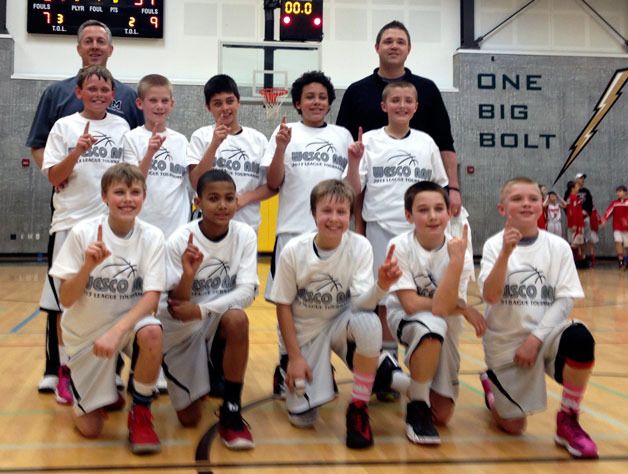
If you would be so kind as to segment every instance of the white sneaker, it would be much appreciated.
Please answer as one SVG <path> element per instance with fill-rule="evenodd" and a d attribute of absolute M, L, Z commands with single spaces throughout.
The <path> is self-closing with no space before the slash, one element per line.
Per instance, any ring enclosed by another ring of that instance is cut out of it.
<path fill-rule="evenodd" d="M 165 375 L 163 371 L 163 368 L 161 368 L 159 374 L 158 379 L 156 383 L 156 387 L 157 391 L 161 394 L 167 394 L 168 392 L 167 381 L 165 377 Z"/>
<path fill-rule="evenodd" d="M 309 410 L 300 414 L 294 414 L 288 413 L 288 419 L 292 425 L 298 428 L 309 428 L 314 424 L 318 417 L 318 408 L 313 408 Z"/>
<path fill-rule="evenodd" d="M 124 383 L 122 378 L 120 375 L 116 374 L 115 377 L 115 381 L 116 387 L 118 391 L 123 391 L 124 389 Z"/>
<path fill-rule="evenodd" d="M 43 376 L 38 385 L 38 391 L 42 393 L 54 393 L 58 383 L 58 376 L 47 374 Z"/>

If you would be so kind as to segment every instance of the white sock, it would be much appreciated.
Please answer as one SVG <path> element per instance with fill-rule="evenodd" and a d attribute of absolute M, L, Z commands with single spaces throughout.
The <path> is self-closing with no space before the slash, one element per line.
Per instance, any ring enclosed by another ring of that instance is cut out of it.
<path fill-rule="evenodd" d="M 58 348 L 60 365 L 62 366 L 66 366 L 68 364 L 69 358 L 67 354 L 63 345 L 59 345 Z"/>
<path fill-rule="evenodd" d="M 392 380 L 391 387 L 403 395 L 407 395 L 411 382 L 411 378 L 405 373 L 401 371 L 393 371 L 393 376 Z"/>
<path fill-rule="evenodd" d="M 429 394 L 430 392 L 431 380 L 424 382 L 419 382 L 412 380 L 410 385 L 409 392 L 409 398 L 412 400 L 422 401 L 426 402 L 429 407 L 430 405 Z"/>
<path fill-rule="evenodd" d="M 150 384 L 145 384 L 140 382 L 135 379 L 134 378 L 133 385 L 133 386 L 136 392 L 140 395 L 145 396 L 143 397 L 148 397 L 152 396 L 155 386 L 155 382 L 154 382 Z"/>

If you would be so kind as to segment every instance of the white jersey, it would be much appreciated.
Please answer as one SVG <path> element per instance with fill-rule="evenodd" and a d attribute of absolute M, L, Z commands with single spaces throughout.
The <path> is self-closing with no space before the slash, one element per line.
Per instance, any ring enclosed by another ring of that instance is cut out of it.
<path fill-rule="evenodd" d="M 166 137 L 161 147 L 153 157 L 146 181 L 147 193 L 139 218 L 160 228 L 167 239 L 178 227 L 190 221 L 191 214 L 192 190 L 188 177 L 186 156 L 188 143 L 187 138 L 179 132 L 166 128 L 165 132 L 158 134 Z M 140 126 L 126 133 L 123 140 L 123 161 L 139 166 L 147 151 L 152 132 L 144 126 Z"/>
<path fill-rule="evenodd" d="M 191 297 L 191 303 L 199 304 L 210 302 L 231 291 L 238 285 L 249 284 L 257 287 L 259 283 L 257 273 L 257 237 L 252 228 L 246 224 L 232 220 L 229 224 L 228 234 L 218 242 L 210 241 L 202 232 L 199 226 L 200 220 L 195 220 L 180 228 L 168 239 L 166 259 L 167 275 L 167 289 L 171 290 L 179 284 L 183 271 L 181 257 L 186 248 L 190 233 L 192 233 L 194 243 L 202 253 L 204 258 L 194 279 Z M 165 307 L 161 304 L 159 312 L 159 317 L 162 322 L 175 321 Z"/>
<path fill-rule="evenodd" d="M 486 306 L 485 314 L 487 329 L 483 339 L 486 361 L 490 368 L 502 366 L 512 362 L 516 350 L 530 334 L 536 330 L 547 309 L 558 298 L 583 298 L 584 294 L 577 273 L 569 244 L 564 239 L 539 229 L 538 237 L 532 245 L 518 245 L 509 258 L 504 288 L 500 303 Z M 484 245 L 478 281 L 480 292 L 495 263 L 503 244 L 503 230 L 488 239 Z"/>
<path fill-rule="evenodd" d="M 48 137 L 44 151 L 42 171 L 47 175 L 50 168 L 62 162 L 75 147 L 88 121 L 90 125 L 89 134 L 98 141 L 80 157 L 68 178 L 66 186 L 53 194 L 53 204 L 54 210 L 51 223 L 50 233 L 71 228 L 80 221 L 101 214 L 105 214 L 107 209 L 101 199 L 101 179 L 106 169 L 117 163 L 121 162 L 123 153 L 122 144 L 122 137 L 129 129 L 129 124 L 123 119 L 108 112 L 103 120 L 85 119 L 78 112 L 58 120 L 53 126 Z"/>
<path fill-rule="evenodd" d="M 314 232 L 316 227 L 310 211 L 310 194 L 315 185 L 326 179 L 341 179 L 347 164 L 348 147 L 354 140 L 345 128 L 330 124 L 320 127 L 309 127 L 300 122 L 286 124 L 291 130 L 291 140 L 286 149 L 284 157 L 284 180 L 279 191 L 279 205 L 276 234 Z M 270 166 L 276 147 L 276 137 L 279 127 L 277 127 L 270 138 L 269 144 L 261 164 L 266 167 Z"/>
<path fill-rule="evenodd" d="M 314 248 L 314 238 L 317 233 L 308 233 L 291 239 L 281 254 L 275 276 L 270 300 L 277 304 L 291 305 L 297 340 L 300 346 L 315 338 L 335 318 L 351 307 L 351 299 L 368 292 L 373 287 L 372 262 L 372 252 L 370 244 L 363 236 L 347 231 L 343 236 L 340 244 L 327 259 L 320 259 Z"/>
<path fill-rule="evenodd" d="M 221 143 L 216 152 L 214 167 L 225 171 L 234 179 L 238 195 L 254 190 L 266 182 L 265 170 L 260 164 L 269 142 L 264 135 L 257 130 L 247 127 L 242 127 L 242 131 L 238 134 L 230 135 Z M 215 126 L 211 125 L 199 128 L 192 134 L 188 151 L 188 165 L 197 165 L 202 159 L 212 140 Z M 256 202 L 248 205 L 237 212 L 233 219 L 250 224 L 254 229 L 258 228 L 261 220 L 260 213 L 260 203 Z"/>
<path fill-rule="evenodd" d="M 404 139 L 394 139 L 382 128 L 367 132 L 363 136 L 365 151 L 360 163 L 359 170 L 361 187 L 364 191 L 363 217 L 366 222 L 375 221 L 387 231 L 396 235 L 412 229 L 412 225 L 407 222 L 404 211 L 404 193 L 413 184 L 419 181 L 431 181 L 443 186 L 449 184 L 438 146 L 427 133 L 412 129 Z"/>
<path fill-rule="evenodd" d="M 61 280 L 66 280 L 76 275 L 82 267 L 86 248 L 96 240 L 99 223 L 103 225 L 103 241 L 112 254 L 92 271 L 82 295 L 72 306 L 64 309 L 61 323 L 63 331 L 64 342 L 70 355 L 75 354 L 82 349 L 91 345 L 133 307 L 147 291 L 165 291 L 164 237 L 162 232 L 157 228 L 136 218 L 131 236 L 127 239 L 116 236 L 109 226 L 107 214 L 84 221 L 73 227 L 51 268 L 50 275 Z"/>
<path fill-rule="evenodd" d="M 390 287 L 388 296 L 386 300 L 386 306 L 391 309 L 398 309 L 403 308 L 395 292 L 399 290 L 413 290 L 420 296 L 432 298 L 449 264 L 450 259 L 447 247 L 447 243 L 452 237 L 445 233 L 445 242 L 439 248 L 432 250 L 427 250 L 421 246 L 416 237 L 413 229 L 395 237 L 390 242 L 388 248 L 393 244 L 395 245 L 395 254 L 402 274 L 400 278 Z M 463 268 L 460 278 L 458 292 L 458 299 L 466 304 L 468 283 L 473 273 L 473 260 L 471 254 L 467 250 L 465 257 Z"/>

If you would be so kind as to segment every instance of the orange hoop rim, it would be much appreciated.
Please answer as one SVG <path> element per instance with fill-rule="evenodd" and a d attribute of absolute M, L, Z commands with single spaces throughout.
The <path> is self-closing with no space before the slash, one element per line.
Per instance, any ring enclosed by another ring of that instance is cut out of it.
<path fill-rule="evenodd" d="M 259 90 L 258 92 L 264 99 L 265 103 L 271 106 L 277 104 L 277 99 L 288 94 L 289 90 L 286 88 L 274 87 L 269 88 L 264 88 Z"/>

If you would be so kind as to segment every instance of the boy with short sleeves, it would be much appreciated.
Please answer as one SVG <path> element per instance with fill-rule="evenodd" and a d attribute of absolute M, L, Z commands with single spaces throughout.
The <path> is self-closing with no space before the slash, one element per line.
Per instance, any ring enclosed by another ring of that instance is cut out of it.
<path fill-rule="evenodd" d="M 122 137 L 130 128 L 124 119 L 108 112 L 107 108 L 114 97 L 113 78 L 110 72 L 102 66 L 95 65 L 84 68 L 80 71 L 77 80 L 76 95 L 83 101 L 83 111 L 59 119 L 52 127 L 44 151 L 42 170 L 53 186 L 58 187 L 53 197 L 53 213 L 51 222 L 48 261 L 52 264 L 70 230 L 82 220 L 105 214 L 107 209 L 100 196 L 100 181 L 106 169 L 122 160 Z M 69 375 L 67 367 L 67 358 L 60 338 L 59 353 L 60 357 L 59 380 L 55 391 L 57 402 L 64 404 L 72 404 L 72 394 L 69 384 Z M 50 277 L 45 281 L 40 301 L 40 308 L 52 311 L 62 311 L 58 300 L 59 282 Z"/>
<path fill-rule="evenodd" d="M 468 227 L 464 226 L 461 237 L 452 237 L 446 233 L 450 215 L 448 193 L 436 183 L 424 181 L 410 185 L 404 196 L 405 216 L 414 228 L 390 240 L 389 249 L 393 248 L 401 270 L 401 278 L 391 286 L 386 302 L 388 324 L 397 341 L 406 347 L 405 364 L 410 370 L 411 380 L 407 393 L 410 399 L 406 414 L 406 436 L 413 443 L 431 445 L 440 443 L 440 437 L 433 423 L 446 424 L 453 414 L 455 401 L 458 396 L 458 375 L 460 363 L 458 341 L 462 328 L 462 315 L 472 324 L 478 336 L 482 335 L 485 325 L 481 314 L 465 304 L 468 282 L 473 273 L 473 261 L 467 246 Z M 396 390 L 395 380 L 388 378 Z"/>
<path fill-rule="evenodd" d="M 291 240 L 281 253 L 270 300 L 277 305 L 277 316 L 288 356 L 285 369 L 288 392 L 286 402 L 290 422 L 297 427 L 309 427 L 317 420 L 318 407 L 335 398 L 334 384 L 330 359 L 330 348 L 353 370 L 353 385 L 352 398 L 346 413 L 346 445 L 353 449 L 367 448 L 373 444 L 367 406 L 375 378 L 381 344 L 381 326 L 376 316 L 371 310 L 400 274 L 395 258 L 389 256 L 380 269 L 377 284 L 372 279 L 372 254 L 370 245 L 365 238 L 348 230 L 354 194 L 349 186 L 338 180 L 325 180 L 316 185 L 311 193 L 310 206 L 317 228 L 317 232 L 306 233 Z"/>
<path fill-rule="evenodd" d="M 213 396 L 218 390 L 217 384 L 224 383 L 221 389 L 223 401 L 219 417 L 219 433 L 223 442 L 228 448 L 238 450 L 254 448 L 253 438 L 241 415 L 241 396 L 248 355 L 248 320 L 244 309 L 252 303 L 258 288 L 257 265 L 257 240 L 254 230 L 249 226 L 233 219 L 237 205 L 236 188 L 233 180 L 225 171 L 214 169 L 202 175 L 198 181 L 195 203 L 202 212 L 202 217 L 178 229 L 170 238 L 167 245 L 168 305 L 160 304 L 159 317 L 164 327 L 164 369 L 168 382 L 168 394 L 182 426 L 196 426 L 200 419 L 203 398 L 207 395 Z M 211 377 L 217 371 L 221 378 Z"/>
<path fill-rule="evenodd" d="M 64 308 L 61 325 L 68 355 L 74 399 L 74 422 L 79 432 L 88 439 L 100 436 L 106 417 L 105 408 L 120 401 L 115 382 L 116 359 L 120 352 L 125 352 L 134 362 L 135 379 L 130 389 L 133 399 L 128 418 L 129 440 L 133 453 L 146 453 L 160 451 L 159 439 L 153 428 L 150 407 L 161 361 L 162 330 L 159 321 L 151 315 L 155 310 L 165 283 L 164 238 L 159 229 L 136 218 L 141 209 L 145 194 L 145 183 L 143 175 L 137 167 L 120 163 L 106 171 L 102 179 L 102 198 L 109 210 L 108 214 L 82 221 L 72 228 L 49 273 L 60 280 L 60 301 Z"/>
<path fill-rule="evenodd" d="M 235 82 L 229 75 L 219 74 L 209 79 L 204 88 L 206 107 L 215 120 L 215 124 L 201 127 L 192 134 L 188 151 L 188 164 L 191 170 L 190 179 L 194 188 L 200 176 L 210 169 L 220 169 L 228 173 L 234 180 L 238 194 L 238 212 L 234 215 L 235 220 L 249 224 L 257 231 L 261 220 L 260 211 L 260 202 L 276 194 L 266 186 L 266 169 L 260 163 L 269 142 L 264 135 L 253 128 L 241 126 L 238 119 L 238 113 L 240 105 L 240 94 Z"/>
<path fill-rule="evenodd" d="M 124 153 L 123 161 L 138 165 L 147 178 L 147 197 L 139 218 L 160 228 L 167 239 L 178 228 L 188 222 L 191 216 L 191 203 L 193 191 L 190 185 L 187 169 L 187 155 L 188 140 L 184 135 L 167 127 L 167 121 L 174 105 L 171 82 L 165 77 L 158 74 L 150 74 L 142 78 L 138 85 L 137 107 L 143 111 L 145 124 L 126 133 L 123 140 Z"/>
<path fill-rule="evenodd" d="M 612 217 L 613 221 L 612 226 L 616 252 L 618 260 L 619 270 L 628 268 L 628 198 L 627 200 L 628 189 L 625 185 L 621 185 L 616 188 L 617 199 L 611 202 L 602 216 L 600 226 L 604 226 L 608 220 Z"/>
<path fill-rule="evenodd" d="M 484 245 L 479 278 L 479 287 L 486 305 L 485 315 L 487 327 L 483 340 L 486 363 L 489 370 L 481 376 L 487 403 L 499 428 L 511 434 L 520 435 L 525 429 L 527 415 L 546 409 L 545 373 L 564 387 L 558 416 L 555 442 L 566 449 L 574 458 L 597 458 L 597 447 L 580 425 L 578 420 L 580 406 L 594 362 L 594 338 L 583 323 L 569 318 L 574 299 L 584 297 L 569 245 L 562 238 L 537 228 L 536 223 L 542 209 L 542 198 L 537 182 L 521 177 L 507 181 L 501 190 L 498 210 L 506 219 L 504 230 L 488 239 Z"/>

